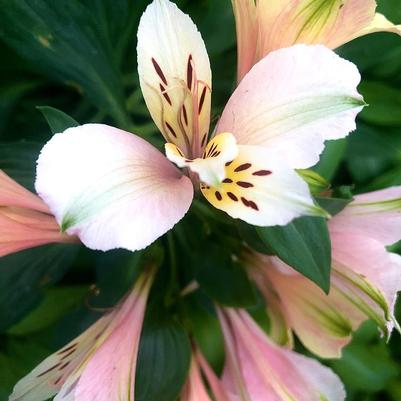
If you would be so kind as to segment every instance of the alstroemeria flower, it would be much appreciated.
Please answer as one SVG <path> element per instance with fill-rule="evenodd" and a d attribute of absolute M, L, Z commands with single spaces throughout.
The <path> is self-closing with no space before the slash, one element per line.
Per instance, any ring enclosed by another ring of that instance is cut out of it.
<path fill-rule="evenodd" d="M 278 1 L 264 0 L 232 0 L 233 8 L 236 22 L 238 57 L 238 82 L 240 82 L 246 73 L 260 60 L 272 51 L 299 43 L 306 44 L 322 44 L 330 48 L 334 49 L 356 38 L 370 33 L 384 31 L 397 33 L 401 36 L 401 25 L 395 25 L 389 21 L 381 14 L 376 12 L 376 0 L 282 0 Z"/>
<path fill-rule="evenodd" d="M 224 336 L 226 348 L 226 363 L 222 381 L 232 401 L 343 401 L 346 396 L 341 382 L 333 372 L 316 361 L 274 344 L 245 310 L 219 309 L 219 316 Z"/>
<path fill-rule="evenodd" d="M 76 237 L 72 237 L 65 234 L 61 233 L 58 225 L 55 219 L 51 214 L 46 204 L 37 196 L 27 190 L 12 179 L 0 169 L 0 257 L 22 250 L 50 243 L 62 243 L 77 242 Z"/>
<path fill-rule="evenodd" d="M 154 269 L 152 268 L 138 278 L 131 293 L 110 312 L 101 318 L 78 337 L 46 359 L 31 372 L 17 383 L 8 401 L 44 401 L 56 395 L 54 401 L 88 400 L 95 401 L 127 401 L 134 400 L 135 378 L 136 363 L 140 337 L 148 295 L 154 275 Z"/>
<path fill-rule="evenodd" d="M 328 296 L 313 283 L 276 258 L 260 255 L 248 256 L 247 261 L 250 271 L 267 299 L 269 310 L 273 317 L 274 335 L 277 341 L 291 343 L 291 328 L 295 332 L 305 346 L 315 353 L 323 357 L 340 357 L 342 348 L 351 341 L 351 335 L 365 319 L 373 319 L 385 336 L 389 336 L 396 322 L 393 314 L 397 293 L 401 288 L 401 257 L 386 250 L 386 246 L 392 244 L 401 239 L 401 186 L 356 196 L 354 201 L 328 222 L 332 245 L 332 262 L 331 289 Z"/>
<path fill-rule="evenodd" d="M 355 116 L 363 108 L 363 101 L 356 88 L 361 78 L 355 66 L 322 46 L 297 46 L 272 53 L 251 70 L 229 100 L 213 135 L 209 135 L 211 91 L 211 73 L 206 49 L 200 34 L 190 18 L 168 0 L 155 0 L 141 17 L 138 34 L 138 65 L 141 88 L 151 115 L 166 140 L 166 157 L 140 137 L 105 125 L 91 124 L 69 129 L 53 137 L 44 147 L 38 161 L 36 189 L 58 219 L 63 230 L 76 235 L 90 248 L 105 250 L 121 247 L 131 250 L 141 249 L 166 232 L 185 215 L 193 199 L 193 187 L 199 180 L 202 193 L 211 204 L 232 216 L 260 226 L 282 225 L 301 215 L 314 215 L 323 213 L 313 202 L 306 184 L 294 170 L 308 167 L 316 163 L 327 139 L 344 137 L 355 128 Z M 184 175 L 171 161 L 184 170 Z"/>

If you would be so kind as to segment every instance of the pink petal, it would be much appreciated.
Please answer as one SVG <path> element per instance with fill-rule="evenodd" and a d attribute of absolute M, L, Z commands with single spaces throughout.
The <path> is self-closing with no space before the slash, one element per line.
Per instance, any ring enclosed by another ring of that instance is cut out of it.
<path fill-rule="evenodd" d="M 48 213 L 49 211 L 45 203 L 37 196 L 33 194 L 29 191 L 20 185 L 1 170 L 0 171 L 0 206 L 12 206 L 31 209 L 43 212 Z"/>
<path fill-rule="evenodd" d="M 355 128 L 355 117 L 362 108 L 364 103 L 356 88 L 360 81 L 360 74 L 353 64 L 341 58 L 323 46 L 312 46 L 298 45 L 271 53 L 257 64 L 252 69 L 244 78 L 226 105 L 215 132 L 232 132 L 240 145 L 246 144 L 267 147 L 279 157 L 285 159 L 292 168 L 306 168 L 316 163 L 324 147 L 324 140 L 344 137 Z"/>
<path fill-rule="evenodd" d="M 61 243 L 76 242 L 76 238 L 60 233 L 58 226 L 55 221 L 53 216 L 34 211 L 20 210 L 9 208 L 0 208 L 0 257 L 26 249 L 31 248 L 50 243 Z"/>
<path fill-rule="evenodd" d="M 332 255 L 334 266 L 337 270 L 342 270 L 344 275 L 348 271 L 359 275 L 372 286 L 372 290 L 376 290 L 383 295 L 389 311 L 392 315 L 397 296 L 397 292 L 401 290 L 401 266 L 397 255 L 389 253 L 382 244 L 374 239 L 362 235 L 346 234 L 335 234 L 331 233 L 332 247 Z M 384 315 L 384 319 L 389 318 Z M 383 310 L 382 313 L 387 313 Z"/>
<path fill-rule="evenodd" d="M 336 375 L 327 368 L 317 362 L 280 347 L 272 343 L 266 335 L 245 311 L 228 309 L 225 313 L 225 338 L 229 329 L 233 341 L 226 351 L 237 354 L 238 367 L 251 401 L 287 401 L 291 400 L 302 401 L 320 401 L 324 399 L 331 401 L 344 401 L 345 395 L 342 384 Z M 238 378 L 233 375 L 233 367 L 227 364 L 226 377 L 231 375 L 229 382 L 238 384 Z"/>
<path fill-rule="evenodd" d="M 69 234 L 76 234 L 87 247 L 94 249 L 107 250 L 117 248 L 125 248 L 132 251 L 144 248 L 166 232 L 185 215 L 191 203 L 193 195 L 193 188 L 189 179 L 181 174 L 159 151 L 138 136 L 102 124 L 88 124 L 79 127 L 68 129 L 64 133 L 56 134 L 43 148 L 38 161 L 36 187 L 38 193 L 49 206 L 61 226 Z"/>
<path fill-rule="evenodd" d="M 129 401 L 135 399 L 135 376 L 138 348 L 149 288 L 152 280 L 141 278 L 141 286 L 137 285 L 137 290 L 128 298 L 115 318 L 113 326 L 109 329 L 110 333 L 107 338 L 90 359 L 85 367 L 74 392 L 75 399 L 80 400 L 103 401 Z"/>
<path fill-rule="evenodd" d="M 352 233 L 358 235 L 362 235 L 374 239 L 385 245 L 393 244 L 401 239 L 401 187 L 393 187 L 382 190 L 372 192 L 356 196 L 353 202 L 331 220 L 329 222 L 330 232 L 340 234 L 343 232 Z"/>

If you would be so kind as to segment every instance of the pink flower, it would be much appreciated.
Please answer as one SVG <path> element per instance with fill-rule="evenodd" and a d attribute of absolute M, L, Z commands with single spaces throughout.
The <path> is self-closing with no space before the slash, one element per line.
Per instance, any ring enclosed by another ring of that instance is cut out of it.
<path fill-rule="evenodd" d="M 17 383 L 8 401 L 26 401 L 30 400 L 41 401 L 47 400 L 57 394 L 54 401 L 70 401 L 75 400 L 88 401 L 125 401 L 134 400 L 135 372 L 139 342 L 149 290 L 153 280 L 154 268 L 140 276 L 130 294 L 111 312 L 102 317 L 82 334 L 64 347 L 46 359 L 29 374 Z"/>
<path fill-rule="evenodd" d="M 52 243 L 76 242 L 77 238 L 60 233 L 59 226 L 46 205 L 41 199 L 24 188 L 0 170 L 0 256 L 4 256 L 9 254 L 15 252 L 45 244 Z"/>
<path fill-rule="evenodd" d="M 214 135 L 209 135 L 211 94 L 211 70 L 204 42 L 194 23 L 169 0 L 157 0 L 150 4 L 141 18 L 138 33 L 138 66 L 141 88 L 151 116 L 165 139 L 165 156 L 140 137 L 106 125 L 88 124 L 55 135 L 43 148 L 38 161 L 36 190 L 49 207 L 64 231 L 79 238 L 88 248 L 104 250 L 123 248 L 133 251 L 144 248 L 173 227 L 188 212 L 196 186 L 213 206 L 254 225 L 282 225 L 301 215 L 320 215 L 325 212 L 315 205 L 306 184 L 294 170 L 309 167 L 317 162 L 326 140 L 344 137 L 355 128 L 355 117 L 365 104 L 356 89 L 361 78 L 355 66 L 322 46 L 296 46 L 271 53 L 249 72 L 226 105 Z"/>
<path fill-rule="evenodd" d="M 255 255 L 247 259 L 250 273 L 255 279 L 271 307 L 269 311 L 272 317 L 274 338 L 280 343 L 291 345 L 291 328 L 307 348 L 323 357 L 340 357 L 342 348 L 351 340 L 351 334 L 365 320 L 372 319 L 387 338 L 396 324 L 394 316 L 394 309 L 397 293 L 401 288 L 401 257 L 386 250 L 386 246 L 401 239 L 401 186 L 387 189 L 356 196 L 354 201 L 329 221 L 329 230 L 332 243 L 332 262 L 331 289 L 329 295 L 324 294 L 317 286 L 274 257 Z"/>
<path fill-rule="evenodd" d="M 401 34 L 401 25 L 394 25 L 381 14 L 376 12 L 376 0 L 334 0 L 330 1 L 292 0 L 273 1 L 269 0 L 232 0 L 236 23 L 238 54 L 238 82 L 240 82 L 247 72 L 260 60 L 272 51 L 299 43 L 308 44 L 322 44 L 333 49 L 338 47 L 356 38 L 373 32 L 386 31 Z"/>
<path fill-rule="evenodd" d="M 339 379 L 330 369 L 311 359 L 274 344 L 262 330 L 244 310 L 220 309 L 218 313 L 222 327 L 226 346 L 226 365 L 222 379 L 231 401 L 343 401 L 345 397 L 344 389 Z"/>

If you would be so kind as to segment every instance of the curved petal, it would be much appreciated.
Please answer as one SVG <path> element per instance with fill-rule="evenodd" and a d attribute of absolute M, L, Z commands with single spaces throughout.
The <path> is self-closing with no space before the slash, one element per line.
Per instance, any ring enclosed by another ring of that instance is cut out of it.
<path fill-rule="evenodd" d="M 372 305 L 370 309 L 378 310 L 374 314 L 378 316 L 378 323 L 383 322 L 381 329 L 386 332 L 385 324 L 387 320 L 388 326 L 391 332 L 392 327 L 393 313 L 398 291 L 401 291 L 401 273 L 400 269 L 399 256 L 386 251 L 385 247 L 379 242 L 373 239 L 360 235 L 341 233 L 330 233 L 332 244 L 332 250 L 333 266 L 337 274 L 351 283 L 360 292 L 366 294 L 367 303 Z"/>
<path fill-rule="evenodd" d="M 230 132 L 235 135 L 239 144 L 244 144 L 265 146 L 274 151 L 277 156 L 285 159 L 292 168 L 306 168 L 316 163 L 324 147 L 324 140 L 344 137 L 355 128 L 355 117 L 365 104 L 356 89 L 360 81 L 360 75 L 356 67 L 351 63 L 342 59 L 333 52 L 322 46 L 312 46 L 298 45 L 271 53 L 256 65 L 252 69 L 244 78 L 228 102 L 218 124 L 216 132 Z"/>
<path fill-rule="evenodd" d="M 355 196 L 353 201 L 329 222 L 329 226 L 330 232 L 340 234 L 343 232 L 361 235 L 374 239 L 380 242 L 384 245 L 391 245 L 401 239 L 401 187 L 393 187 L 385 189 Z"/>
<path fill-rule="evenodd" d="M 225 339 L 231 336 L 233 340 L 231 347 L 227 342 L 227 351 L 236 356 L 239 369 L 250 400 L 305 401 L 343 401 L 345 397 L 344 389 L 338 377 L 329 369 L 316 361 L 297 354 L 284 348 L 279 347 L 270 341 L 266 335 L 252 319 L 246 311 L 226 309 L 223 314 L 219 313 Z M 232 373 L 234 367 L 229 362 L 223 379 L 229 385 L 238 381 Z"/>
<path fill-rule="evenodd" d="M 185 215 L 191 203 L 193 195 L 193 188 L 189 179 L 181 174 L 158 150 L 142 139 L 132 134 L 102 124 L 89 124 L 69 129 L 63 133 L 55 135 L 44 147 L 38 160 L 36 186 L 37 192 L 47 204 L 61 226 L 69 234 L 76 234 L 86 246 L 93 249 L 106 250 L 117 248 L 125 248 L 132 251 L 144 248 L 170 229 Z"/>
<path fill-rule="evenodd" d="M 251 224 L 259 226 L 284 225 L 293 219 L 302 215 L 324 215 L 323 211 L 314 204 L 307 185 L 298 174 L 274 154 L 256 146 L 239 146 L 239 155 L 231 162 L 226 163 L 225 170 L 225 178 L 220 185 L 215 187 L 202 184 L 201 189 L 203 194 L 210 203 L 217 208 L 226 212 L 232 217 L 241 219 Z"/>
<path fill-rule="evenodd" d="M 379 13 L 376 13 L 370 23 L 365 27 L 356 33 L 355 37 L 359 37 L 368 34 L 376 32 L 391 32 L 396 34 L 401 35 L 401 25 L 396 25 L 391 22 L 383 15 Z"/>
<path fill-rule="evenodd" d="M 138 68 L 142 92 L 149 110 L 153 119 L 167 141 L 175 144 L 183 151 L 186 157 L 195 158 L 201 156 L 201 149 L 206 143 L 209 127 L 210 113 L 211 71 L 208 57 L 204 43 L 199 32 L 189 16 L 180 11 L 175 4 L 167 0 L 155 0 L 148 6 L 141 19 L 138 31 Z"/>

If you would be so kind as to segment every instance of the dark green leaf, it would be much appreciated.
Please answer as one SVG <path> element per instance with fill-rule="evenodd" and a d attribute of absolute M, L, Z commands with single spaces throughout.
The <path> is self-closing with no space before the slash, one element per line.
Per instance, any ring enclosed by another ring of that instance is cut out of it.
<path fill-rule="evenodd" d="M 6 143 L 0 144 L 0 168 L 4 171 L 24 187 L 34 192 L 34 184 L 36 165 L 36 163 L 42 144 L 34 142 L 20 141 L 22 142 Z"/>
<path fill-rule="evenodd" d="M 185 381 L 189 367 L 191 352 L 191 347 L 187 334 L 181 325 L 165 316 L 161 316 L 155 312 L 154 308 L 148 308 L 140 343 L 136 373 L 136 380 L 135 397 L 136 401 L 175 401 Z"/>
<path fill-rule="evenodd" d="M 194 258 L 193 266 L 195 266 L 195 272 L 196 278 L 200 286 L 212 299 L 225 306 L 238 307 L 249 307 L 256 304 L 257 300 L 254 288 L 247 275 L 243 267 L 235 260 L 227 249 L 222 249 L 219 246 L 209 243 L 206 251 L 202 252 Z"/>
<path fill-rule="evenodd" d="M 75 257 L 78 245 L 53 244 L 30 249 L 0 258 L 0 331 L 15 323 L 34 307 L 39 303 L 44 288 L 48 285 L 55 282 L 61 278 L 70 266 Z"/>
<path fill-rule="evenodd" d="M 362 344 L 355 342 L 346 347 L 343 352 L 343 357 L 339 360 L 331 362 L 331 366 L 335 369 L 348 388 L 366 391 L 378 391 L 386 388 L 386 387 L 392 379 L 396 378 L 400 371 L 395 361 L 392 361 L 389 355 L 388 348 L 383 344 Z"/>
<path fill-rule="evenodd" d="M 314 171 L 319 174 L 327 180 L 332 180 L 336 173 L 344 157 L 347 146 L 347 139 L 339 139 L 341 140 L 329 141 L 325 142 L 325 148 L 323 152 L 317 165 L 313 167 Z"/>
<path fill-rule="evenodd" d="M 337 214 L 343 210 L 352 200 L 352 198 L 348 199 L 341 198 L 337 198 L 331 197 L 333 198 L 323 197 L 315 197 L 315 199 L 320 206 L 324 209 L 332 216 L 336 215 Z"/>
<path fill-rule="evenodd" d="M 236 223 L 239 233 L 242 238 L 246 243 L 249 246 L 256 251 L 263 254 L 270 255 L 274 255 L 274 251 L 268 247 L 268 245 L 261 238 L 256 226 L 250 225 L 243 221 L 238 219 Z"/>
<path fill-rule="evenodd" d="M 52 107 L 46 106 L 38 106 L 37 108 L 44 116 L 50 127 L 53 134 L 60 133 L 71 127 L 75 127 L 80 124 L 71 117 L 65 113 L 59 110 Z"/>
<path fill-rule="evenodd" d="M 364 96 L 365 100 L 369 105 L 369 107 L 365 107 L 361 113 L 360 118 L 367 122 L 380 125 L 388 126 L 401 125 L 401 94 L 400 90 L 380 82 L 370 81 L 365 81 L 360 84 L 359 89 L 360 93 Z"/>
<path fill-rule="evenodd" d="M 64 286 L 62 287 L 50 288 L 45 291 L 43 299 L 39 306 L 31 313 L 22 320 L 8 330 L 7 333 L 13 335 L 27 335 L 45 328 L 53 324 L 74 307 L 82 302 L 84 297 L 88 292 L 88 286 Z"/>
<path fill-rule="evenodd" d="M 256 227 L 260 237 L 265 243 L 279 258 L 299 272 L 314 282 L 326 292 L 329 292 L 330 282 L 331 258 L 331 246 L 330 239 L 325 219 L 318 217 L 306 217 L 308 216 L 295 219 L 289 224 L 285 226 L 261 227 Z"/>
<path fill-rule="evenodd" d="M 104 111 L 109 113 L 122 125 L 130 125 L 125 108 L 121 73 L 118 68 L 128 43 L 129 35 L 133 35 L 133 29 L 136 21 L 135 14 L 140 11 L 135 3 L 127 0 L 105 1 L 97 1 L 61 0 L 56 2 L 47 0 L 24 0 L 14 1 L 0 0 L 0 6 L 3 11 L 0 16 L 0 36 L 22 56 L 34 63 L 36 67 L 52 78 L 67 83 L 88 97 L 90 101 Z"/>

